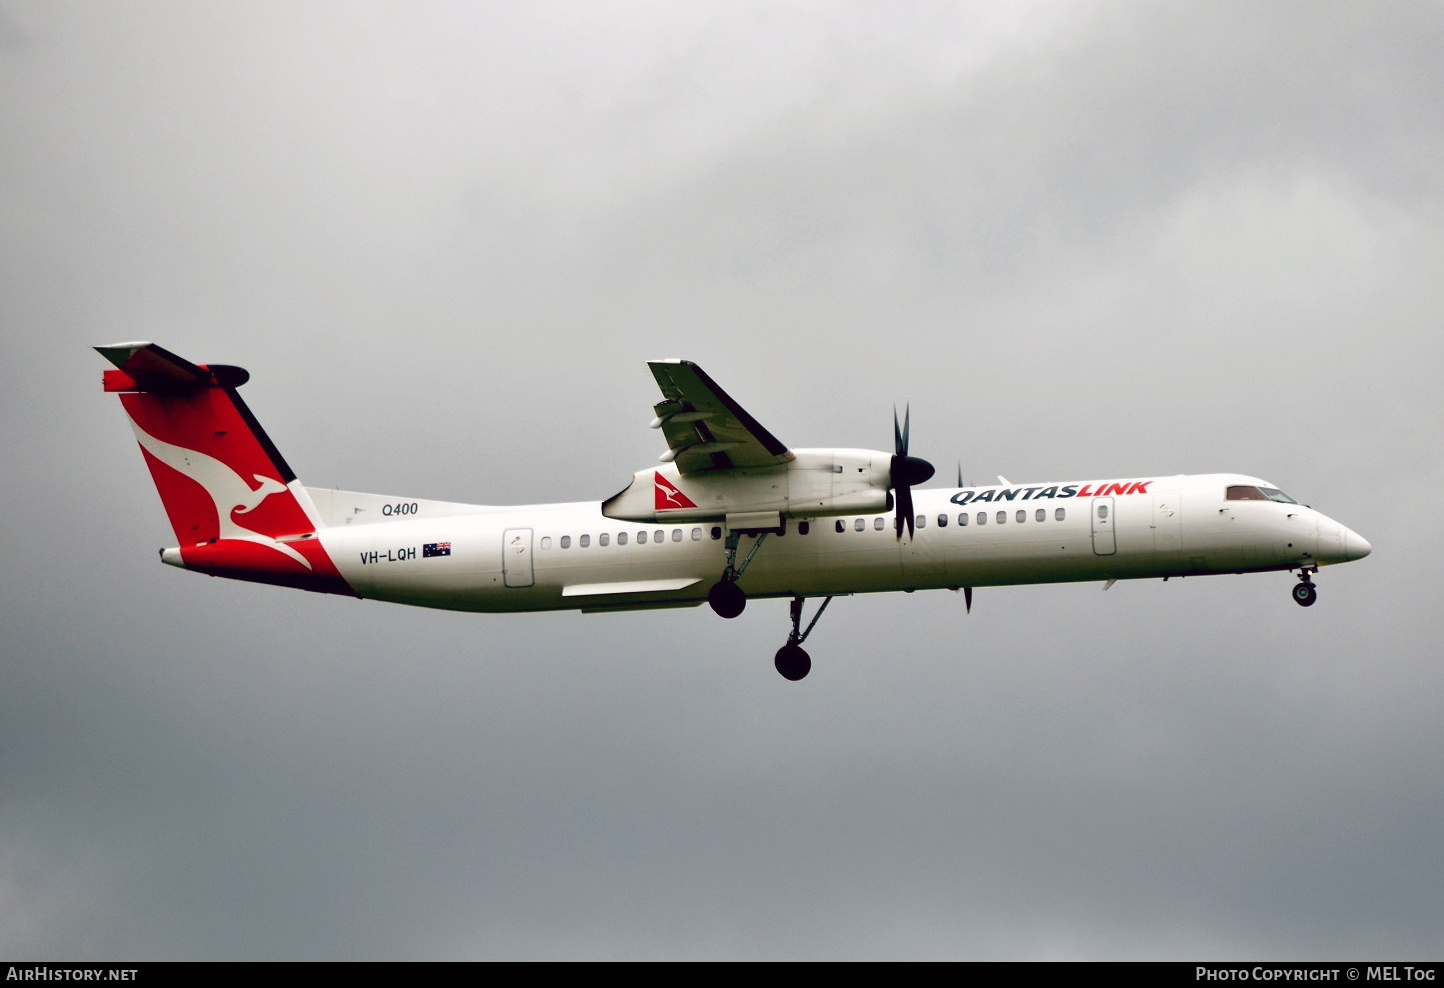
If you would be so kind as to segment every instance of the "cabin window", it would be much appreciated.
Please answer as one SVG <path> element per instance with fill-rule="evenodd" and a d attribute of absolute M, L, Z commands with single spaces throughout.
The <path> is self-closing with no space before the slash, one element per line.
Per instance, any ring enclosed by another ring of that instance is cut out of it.
<path fill-rule="evenodd" d="M 590 534 L 584 534 L 579 537 L 579 547 L 584 548 L 589 547 L 590 543 Z"/>
<path fill-rule="evenodd" d="M 1038 522 L 1044 522 L 1046 519 L 1046 509 L 1040 508 L 1035 511 L 1035 520 Z"/>
<path fill-rule="evenodd" d="M 681 542 L 683 538 L 683 532 L 681 528 L 677 528 L 672 531 L 672 542 Z"/>
<path fill-rule="evenodd" d="M 1026 509 L 1021 509 L 1016 512 L 1016 522 L 1021 524 L 1027 521 L 1027 513 Z"/>
<path fill-rule="evenodd" d="M 664 543 L 666 536 L 665 530 L 661 529 L 656 529 L 653 534 L 653 542 L 659 544 Z"/>
<path fill-rule="evenodd" d="M 806 520 L 798 522 L 798 534 L 804 536 L 808 535 L 810 532 L 810 523 Z"/>
<path fill-rule="evenodd" d="M 959 526 L 967 526 L 969 522 L 969 515 L 966 513 L 960 513 L 958 516 L 957 522 Z"/>
<path fill-rule="evenodd" d="M 637 545 L 646 544 L 648 540 L 648 533 L 644 530 L 637 533 Z"/>
<path fill-rule="evenodd" d="M 541 548 L 545 550 L 552 548 L 552 540 L 550 536 L 544 536 L 541 540 Z"/>
<path fill-rule="evenodd" d="M 1063 521 L 1066 516 L 1066 510 L 1062 507 L 1055 508 L 1054 516 L 1056 521 Z"/>
<path fill-rule="evenodd" d="M 865 530 L 866 522 L 864 518 L 857 518 L 854 526 L 856 531 L 861 532 Z"/>
<path fill-rule="evenodd" d="M 604 547 L 609 545 L 610 536 L 609 533 L 601 533 L 599 536 L 599 546 Z"/>
<path fill-rule="evenodd" d="M 571 538 L 568 534 L 560 537 L 560 546 L 563 550 L 569 548 L 571 544 Z"/>
<path fill-rule="evenodd" d="M 937 523 L 938 527 L 946 527 L 948 523 L 948 516 L 945 514 L 939 514 L 937 518 Z"/>
<path fill-rule="evenodd" d="M 703 536 L 702 529 L 699 527 L 694 527 L 691 531 L 691 541 L 701 541 Z"/>
<path fill-rule="evenodd" d="M 617 544 L 620 546 L 625 546 L 628 542 L 628 532 L 619 532 L 617 536 Z"/>
<path fill-rule="evenodd" d="M 986 512 L 979 511 L 976 516 L 976 523 L 979 525 L 986 525 L 988 517 Z"/>
<path fill-rule="evenodd" d="M 917 529 L 921 529 L 925 527 L 927 519 L 925 515 L 918 515 L 915 520 Z"/>
<path fill-rule="evenodd" d="M 841 533 L 845 531 L 845 523 L 841 520 L 837 520 L 835 523 L 835 533 Z"/>
<path fill-rule="evenodd" d="M 1007 520 L 1007 511 L 998 511 L 996 514 L 996 520 L 997 524 L 1005 524 Z"/>
<path fill-rule="evenodd" d="M 712 540 L 720 540 L 722 536 L 722 532 L 720 526 L 713 526 L 710 531 L 710 536 Z"/>
<path fill-rule="evenodd" d="M 1234 501 L 1245 500 L 1268 500 L 1258 487 L 1243 485 L 1236 485 L 1227 487 L 1226 500 Z"/>
<path fill-rule="evenodd" d="M 1101 503 L 1097 505 L 1097 512 L 1099 520 L 1107 519 L 1109 512 L 1108 504 Z"/>
<path fill-rule="evenodd" d="M 874 521 L 874 529 L 880 531 L 884 530 L 885 524 L 885 519 L 881 517 L 877 517 Z"/>

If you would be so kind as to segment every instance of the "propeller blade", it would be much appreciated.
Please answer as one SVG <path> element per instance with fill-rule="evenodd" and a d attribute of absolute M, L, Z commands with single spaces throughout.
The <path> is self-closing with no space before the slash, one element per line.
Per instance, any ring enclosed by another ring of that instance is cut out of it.
<path fill-rule="evenodd" d="M 900 540 L 904 523 L 906 523 L 910 541 L 913 537 L 915 522 L 910 486 L 898 486 L 897 491 L 895 525 L 897 539 Z"/>
<path fill-rule="evenodd" d="M 964 485 L 961 470 L 961 465 L 959 460 L 957 467 L 957 487 L 961 489 Z"/>
<path fill-rule="evenodd" d="M 935 469 L 928 461 L 908 455 L 910 436 L 910 402 L 906 407 L 901 426 L 894 407 L 894 423 L 895 453 L 891 459 L 889 484 L 895 493 L 895 530 L 899 541 L 905 523 L 911 540 L 915 533 L 915 518 L 911 493 L 911 486 L 927 481 L 934 475 Z"/>
<path fill-rule="evenodd" d="M 970 615 L 972 601 L 973 587 L 964 587 L 963 589 L 965 601 L 966 612 Z"/>

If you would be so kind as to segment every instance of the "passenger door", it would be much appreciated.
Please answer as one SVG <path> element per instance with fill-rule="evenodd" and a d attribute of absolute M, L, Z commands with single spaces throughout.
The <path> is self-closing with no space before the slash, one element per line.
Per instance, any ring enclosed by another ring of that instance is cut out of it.
<path fill-rule="evenodd" d="M 534 575 L 532 555 L 532 542 L 533 530 L 529 528 L 513 528 L 504 530 L 502 553 L 502 561 L 505 587 L 530 588 L 534 582 Z"/>

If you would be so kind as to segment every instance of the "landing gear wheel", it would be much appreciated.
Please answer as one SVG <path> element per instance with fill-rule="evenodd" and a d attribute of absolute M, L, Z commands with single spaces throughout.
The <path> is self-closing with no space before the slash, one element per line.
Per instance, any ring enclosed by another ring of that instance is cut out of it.
<path fill-rule="evenodd" d="M 1296 585 L 1293 589 L 1293 598 L 1300 606 L 1307 607 L 1311 606 L 1316 602 L 1317 596 L 1317 592 L 1315 586 L 1311 583 L 1306 582 Z"/>
<path fill-rule="evenodd" d="M 723 580 L 713 585 L 709 591 L 708 601 L 715 613 L 724 618 L 731 619 L 740 615 L 744 610 L 747 600 L 745 592 L 734 582 Z"/>
<path fill-rule="evenodd" d="M 785 645 L 776 653 L 775 666 L 778 672 L 786 679 L 790 681 L 799 681 L 807 676 L 811 667 L 810 655 L 798 645 L 789 643 Z"/>

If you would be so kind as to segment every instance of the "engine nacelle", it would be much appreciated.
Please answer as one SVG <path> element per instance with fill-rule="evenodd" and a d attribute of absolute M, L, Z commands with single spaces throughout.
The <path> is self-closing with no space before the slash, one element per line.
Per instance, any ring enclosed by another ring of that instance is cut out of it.
<path fill-rule="evenodd" d="M 745 468 L 681 475 L 675 464 L 668 463 L 638 471 L 629 487 L 602 503 L 602 513 L 609 518 L 639 522 L 733 519 L 733 528 L 767 528 L 765 516 L 802 518 L 833 515 L 879 513 L 888 510 L 891 502 L 889 491 L 891 455 L 880 451 L 849 449 L 794 450 L 795 458 L 782 466 L 759 468 Z"/>

